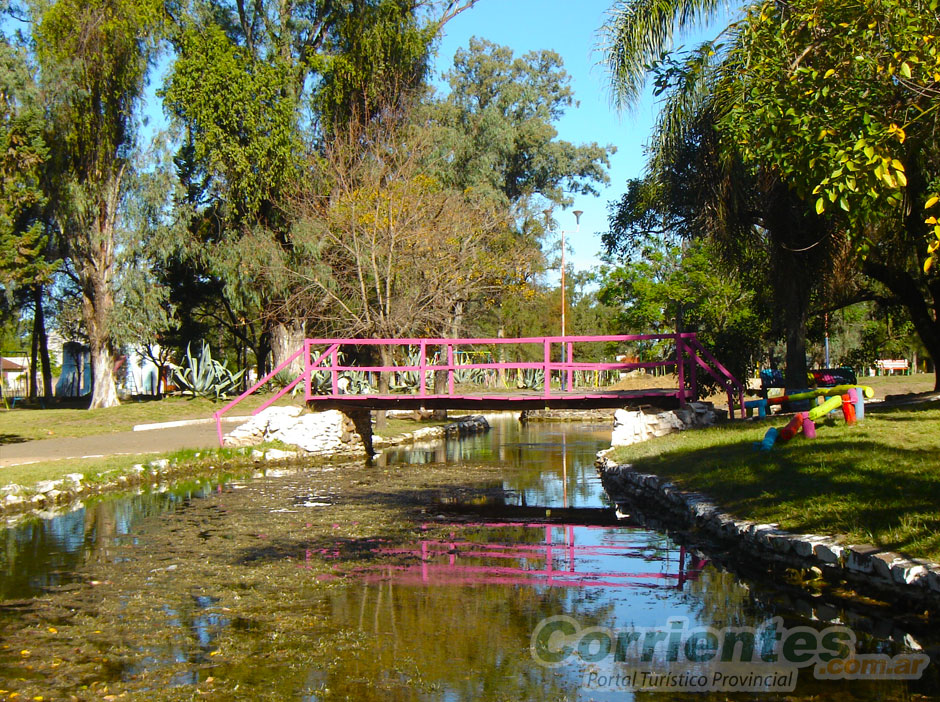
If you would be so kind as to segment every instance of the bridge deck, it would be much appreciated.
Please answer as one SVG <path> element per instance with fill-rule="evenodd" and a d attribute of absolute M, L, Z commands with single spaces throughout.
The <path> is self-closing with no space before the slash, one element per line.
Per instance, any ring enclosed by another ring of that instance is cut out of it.
<path fill-rule="evenodd" d="M 448 395 L 370 395 L 314 396 L 307 401 L 312 409 L 357 408 L 374 410 L 399 409 L 512 410 L 616 408 L 631 406 L 652 406 L 663 409 L 674 409 L 680 406 L 679 390 L 666 388 L 632 390 L 555 393 L 547 397 L 540 391 L 523 391 L 511 393 L 481 392 L 456 396 Z"/>

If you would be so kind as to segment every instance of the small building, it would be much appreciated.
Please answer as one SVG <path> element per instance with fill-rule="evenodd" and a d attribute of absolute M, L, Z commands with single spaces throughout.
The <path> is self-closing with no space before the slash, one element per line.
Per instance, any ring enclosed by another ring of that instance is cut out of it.
<path fill-rule="evenodd" d="M 14 360 L 10 358 L 0 357 L 0 387 L 4 396 L 22 396 L 26 394 L 28 381 L 27 377 L 28 371 L 28 367 L 23 365 L 20 359 Z"/>

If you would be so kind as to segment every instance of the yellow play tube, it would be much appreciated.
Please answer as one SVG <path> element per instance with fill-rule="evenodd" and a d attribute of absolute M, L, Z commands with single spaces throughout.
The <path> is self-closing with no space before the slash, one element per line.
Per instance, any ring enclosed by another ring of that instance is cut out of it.
<path fill-rule="evenodd" d="M 828 398 L 824 403 L 813 408 L 809 411 L 808 416 L 811 421 L 816 421 L 830 412 L 836 409 L 841 408 L 842 404 L 842 399 L 840 395 Z"/>

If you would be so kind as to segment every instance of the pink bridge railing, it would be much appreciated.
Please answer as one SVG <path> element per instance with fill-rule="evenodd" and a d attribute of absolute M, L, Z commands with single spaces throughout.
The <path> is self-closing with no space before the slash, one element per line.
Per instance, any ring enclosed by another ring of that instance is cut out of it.
<path fill-rule="evenodd" d="M 576 386 L 577 373 L 594 372 L 597 379 L 603 371 L 627 372 L 632 370 L 674 367 L 678 382 L 675 391 L 657 390 L 658 394 L 674 395 L 681 406 L 698 398 L 697 369 L 702 368 L 727 393 L 730 414 L 734 417 L 734 401 L 743 408 L 743 387 L 736 378 L 701 345 L 693 332 L 680 334 L 542 337 L 532 338 L 412 339 L 305 339 L 303 346 L 243 393 L 214 414 L 221 446 L 223 436 L 221 426 L 222 416 L 294 363 L 299 357 L 303 358 L 303 372 L 251 413 L 257 414 L 303 383 L 305 400 L 340 400 L 351 405 L 364 400 L 439 399 L 468 397 L 468 393 L 458 391 L 457 375 L 462 371 L 482 371 L 501 376 L 508 372 L 541 371 L 541 389 L 530 389 L 528 393 L 490 394 L 485 396 L 504 401 L 542 397 L 546 400 L 565 399 L 617 398 L 618 392 L 598 387 Z M 642 362 L 596 362 L 574 361 L 576 343 L 671 342 L 675 349 L 674 357 L 666 360 Z M 404 347 L 418 357 L 412 362 L 393 365 L 347 365 L 341 361 L 341 348 L 366 346 Z M 374 375 L 386 372 L 393 378 L 408 374 L 416 375 L 417 382 L 406 393 L 382 394 L 375 392 L 359 392 L 349 386 L 347 375 L 352 373 Z M 461 349 L 483 346 L 492 349 L 508 346 L 541 346 L 541 360 L 515 362 L 461 360 L 468 357 Z M 446 393 L 435 395 L 431 378 L 436 371 L 446 372 Z M 324 381 L 315 394 L 313 378 Z"/>

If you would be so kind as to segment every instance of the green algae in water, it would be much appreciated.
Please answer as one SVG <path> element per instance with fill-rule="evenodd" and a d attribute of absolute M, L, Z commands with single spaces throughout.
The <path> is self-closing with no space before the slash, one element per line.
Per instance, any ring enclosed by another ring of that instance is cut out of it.
<path fill-rule="evenodd" d="M 526 428 L 505 424 L 485 443 L 480 436 L 447 445 L 444 456 L 432 463 L 400 462 L 394 453 L 381 466 L 322 466 L 275 471 L 268 477 L 189 486 L 185 490 L 104 501 L 66 519 L 38 523 L 7 538 L 3 572 L 10 576 L 1 610 L 0 687 L 4 696 L 93 699 L 124 695 L 131 699 L 323 699 L 392 700 L 631 699 L 631 692 L 590 690 L 584 686 L 584 665 L 549 670 L 533 663 L 529 648 L 533 630 L 544 617 L 567 613 L 585 624 L 662 626 L 672 615 L 714 625 L 758 623 L 781 613 L 790 625 L 809 622 L 797 606 L 786 607 L 658 533 L 603 524 L 544 524 L 530 517 L 513 523 L 448 511 L 447 505 L 504 507 L 507 512 L 576 504 L 586 514 L 605 504 L 591 462 L 602 439 L 569 426 L 548 425 Z M 824 683 L 802 673 L 794 697 L 896 699 L 930 691 L 936 676 L 917 683 Z M 882 638 L 864 638 L 866 650 L 899 651 L 903 634 L 888 630 Z M 724 694 L 696 695 L 695 699 L 725 699 Z"/>

